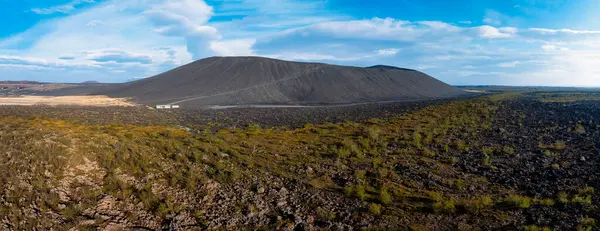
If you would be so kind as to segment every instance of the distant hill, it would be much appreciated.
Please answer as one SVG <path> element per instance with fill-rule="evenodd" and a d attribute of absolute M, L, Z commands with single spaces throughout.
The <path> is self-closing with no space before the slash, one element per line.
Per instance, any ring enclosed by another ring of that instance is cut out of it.
<path fill-rule="evenodd" d="M 316 63 L 293 62 L 260 57 L 212 57 L 193 62 L 164 73 L 148 78 L 122 84 L 116 84 L 98 91 L 97 94 L 104 94 L 115 97 L 130 97 L 140 103 L 149 104 L 158 104 L 169 103 L 187 105 L 224 105 L 247 104 L 335 104 L 395 100 L 414 100 L 447 97 L 465 94 L 462 90 L 453 87 L 419 71 L 395 67 L 379 65 L 367 68 Z"/>
<path fill-rule="evenodd" d="M 85 81 L 80 84 L 100 84 L 100 82 L 96 81 Z"/>
<path fill-rule="evenodd" d="M 0 84 L 42 84 L 41 82 L 33 81 L 21 80 L 23 81 L 0 81 Z"/>

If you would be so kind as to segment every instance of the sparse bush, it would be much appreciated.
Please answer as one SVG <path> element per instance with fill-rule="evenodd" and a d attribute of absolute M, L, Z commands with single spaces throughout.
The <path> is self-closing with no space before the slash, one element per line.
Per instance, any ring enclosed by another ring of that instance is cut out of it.
<path fill-rule="evenodd" d="M 580 134 L 585 134 L 586 132 L 586 130 L 584 126 L 580 123 L 579 122 L 575 128 L 574 127 L 574 132 Z"/>
<path fill-rule="evenodd" d="M 548 227 L 539 227 L 535 225 L 524 226 L 524 231 L 550 231 L 552 230 Z"/>
<path fill-rule="evenodd" d="M 416 149 L 421 149 L 422 145 L 422 136 L 419 132 L 415 131 L 413 135 L 413 143 L 414 147 L 418 148 Z"/>
<path fill-rule="evenodd" d="M 564 141 L 560 140 L 557 141 L 552 145 L 554 149 L 559 150 L 564 150 L 566 147 L 566 143 Z"/>
<path fill-rule="evenodd" d="M 579 219 L 579 224 L 586 227 L 594 227 L 596 224 L 596 219 L 587 217 L 581 217 L 583 218 Z"/>
<path fill-rule="evenodd" d="M 459 160 L 455 157 L 451 157 L 448 159 L 448 163 L 452 165 L 456 164 L 458 161 Z"/>
<path fill-rule="evenodd" d="M 371 203 L 369 209 L 370 212 L 376 215 L 382 214 L 381 213 L 382 206 L 378 204 L 375 203 Z"/>
<path fill-rule="evenodd" d="M 591 205 L 592 203 L 592 199 L 590 195 L 585 196 L 583 195 L 575 195 L 571 200 L 572 203 L 575 203 L 583 205 Z"/>
<path fill-rule="evenodd" d="M 557 197 L 559 202 L 560 202 L 564 204 L 569 203 L 570 201 L 568 197 L 567 193 L 563 192 L 559 192 Z"/>
<path fill-rule="evenodd" d="M 430 157 L 435 157 L 435 151 L 434 153 L 431 149 L 427 148 L 423 148 L 425 149 L 421 149 L 423 150 L 421 151 L 423 156 Z"/>
<path fill-rule="evenodd" d="M 319 219 L 323 221 L 332 221 L 336 218 L 336 214 L 332 211 L 323 207 L 318 207 L 316 210 L 316 214 L 318 218 Z"/>
<path fill-rule="evenodd" d="M 491 166 L 490 157 L 488 155 L 484 155 L 483 159 L 482 160 L 483 165 L 487 166 Z"/>
<path fill-rule="evenodd" d="M 449 152 L 449 146 L 447 145 L 443 145 L 442 149 L 445 153 Z"/>
<path fill-rule="evenodd" d="M 546 199 L 537 199 L 535 200 L 536 204 L 538 204 L 544 206 L 553 206 L 555 204 L 554 200 L 553 200 L 549 198 L 544 198 Z"/>
<path fill-rule="evenodd" d="M 456 140 L 454 143 L 455 148 L 459 150 L 459 151 L 465 153 L 463 152 L 468 152 L 469 150 L 469 148 L 467 144 L 462 140 Z"/>
<path fill-rule="evenodd" d="M 485 155 L 490 155 L 494 152 L 494 148 L 492 147 L 485 147 L 482 149 L 482 153 Z"/>
<path fill-rule="evenodd" d="M 357 181 L 362 182 L 366 181 L 366 171 L 364 170 L 356 170 L 354 173 L 354 177 Z"/>
<path fill-rule="evenodd" d="M 356 192 L 356 196 L 361 200 L 365 200 L 368 196 L 368 194 L 367 194 L 365 189 L 364 186 L 360 185 L 355 188 Z"/>
<path fill-rule="evenodd" d="M 352 197 L 350 196 L 355 195 L 353 194 L 354 192 L 354 187 L 351 185 L 347 185 L 344 189 L 344 194 L 349 197 Z"/>
<path fill-rule="evenodd" d="M 380 190 L 380 193 L 379 198 L 380 202 L 384 204 L 388 204 L 392 203 L 392 198 L 387 189 L 387 188 L 382 187 Z"/>
<path fill-rule="evenodd" d="M 371 140 L 374 141 L 378 140 L 380 135 L 381 131 L 378 127 L 374 126 L 371 126 L 366 128 L 365 129 L 364 133 L 365 131 L 366 137 L 367 137 Z"/>
<path fill-rule="evenodd" d="M 507 155 L 511 155 L 515 154 L 515 152 L 514 148 L 508 146 L 504 146 L 502 149 L 503 153 Z"/>
<path fill-rule="evenodd" d="M 459 179 L 454 182 L 455 186 L 457 189 L 462 191 L 463 190 L 467 187 L 466 186 L 464 182 L 461 180 Z"/>
<path fill-rule="evenodd" d="M 433 210 L 437 213 L 454 213 L 456 209 L 455 206 L 455 205 L 453 200 L 448 200 L 444 201 L 439 201 L 433 204 Z"/>
<path fill-rule="evenodd" d="M 442 201 L 443 199 L 443 198 L 442 194 L 441 194 L 437 192 L 432 191 L 428 191 L 427 194 L 432 200 L 437 201 Z"/>
<path fill-rule="evenodd" d="M 509 195 L 505 200 L 505 202 L 516 206 L 520 208 L 529 208 L 531 204 L 531 200 L 529 197 L 517 195 Z"/>

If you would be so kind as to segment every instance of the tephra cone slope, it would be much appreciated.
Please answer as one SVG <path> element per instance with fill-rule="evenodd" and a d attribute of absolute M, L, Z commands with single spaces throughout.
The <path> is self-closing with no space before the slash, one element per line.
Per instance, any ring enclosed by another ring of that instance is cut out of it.
<path fill-rule="evenodd" d="M 211 57 L 194 62 L 150 78 L 124 84 L 105 93 L 112 96 L 131 97 L 140 103 L 151 104 L 212 105 L 263 104 L 336 104 L 396 100 L 427 99 L 454 96 L 464 92 L 418 71 L 387 66 L 377 66 L 366 68 L 313 63 L 292 62 L 258 57 Z"/>

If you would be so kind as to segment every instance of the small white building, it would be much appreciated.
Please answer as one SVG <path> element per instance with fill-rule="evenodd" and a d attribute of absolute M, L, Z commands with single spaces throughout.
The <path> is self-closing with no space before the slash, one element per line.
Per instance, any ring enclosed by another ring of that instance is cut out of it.
<path fill-rule="evenodd" d="M 171 105 L 156 105 L 156 108 L 159 109 L 171 109 Z"/>
<path fill-rule="evenodd" d="M 156 105 L 156 109 L 177 109 L 181 107 L 178 105 Z"/>

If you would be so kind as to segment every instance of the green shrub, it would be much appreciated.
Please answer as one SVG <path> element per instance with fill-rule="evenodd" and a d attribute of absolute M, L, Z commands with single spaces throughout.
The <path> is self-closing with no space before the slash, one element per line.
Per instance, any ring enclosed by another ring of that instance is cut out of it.
<path fill-rule="evenodd" d="M 553 200 L 549 198 L 544 198 L 546 199 L 538 199 L 537 198 L 536 203 L 543 206 L 553 206 L 555 204 L 554 200 Z"/>
<path fill-rule="evenodd" d="M 437 213 L 454 213 L 456 209 L 455 206 L 454 201 L 452 200 L 448 200 L 444 201 L 439 201 L 433 204 L 433 210 Z"/>
<path fill-rule="evenodd" d="M 415 148 L 420 149 L 422 146 L 422 136 L 419 132 L 415 131 L 413 135 L 413 143 L 414 147 L 417 147 Z"/>
<path fill-rule="evenodd" d="M 482 160 L 482 164 L 486 166 L 491 166 L 490 157 L 488 155 L 484 155 L 483 159 Z"/>
<path fill-rule="evenodd" d="M 387 189 L 387 188 L 382 187 L 380 191 L 379 199 L 381 203 L 385 204 L 389 204 L 392 203 L 392 198 Z"/>
<path fill-rule="evenodd" d="M 529 208 L 531 204 L 531 200 L 529 197 L 517 195 L 509 195 L 505 200 L 505 202 L 516 206 L 520 208 Z"/>
<path fill-rule="evenodd" d="M 554 149 L 559 150 L 564 150 L 566 147 L 566 143 L 564 141 L 560 140 L 557 141 L 552 145 Z"/>
<path fill-rule="evenodd" d="M 427 148 L 423 148 L 425 149 L 422 149 L 422 155 L 428 157 L 435 157 L 435 151 L 434 153 L 431 149 Z"/>
<path fill-rule="evenodd" d="M 448 151 L 449 153 L 449 146 L 447 145 L 443 145 L 442 150 L 447 153 Z"/>
<path fill-rule="evenodd" d="M 574 130 L 575 133 L 581 134 L 585 134 L 586 132 L 586 130 L 584 126 L 580 123 L 578 124 L 577 125 Z"/>
<path fill-rule="evenodd" d="M 354 173 L 354 177 L 357 181 L 362 182 L 366 181 L 366 171 L 364 170 L 356 170 Z"/>
<path fill-rule="evenodd" d="M 344 189 L 344 193 L 346 196 L 351 197 L 353 195 L 354 191 L 354 189 L 352 185 L 347 185 Z"/>
<path fill-rule="evenodd" d="M 319 219 L 323 221 L 332 221 L 336 218 L 336 214 L 332 211 L 328 209 L 322 207 L 318 207 L 316 210 L 316 214 L 318 218 Z"/>
<path fill-rule="evenodd" d="M 569 203 L 570 201 L 568 197 L 567 193 L 563 192 L 559 192 L 557 197 L 558 201 L 564 204 Z"/>
<path fill-rule="evenodd" d="M 494 148 L 492 147 L 485 147 L 482 149 L 482 153 L 485 155 L 490 155 L 494 152 Z"/>
<path fill-rule="evenodd" d="M 375 203 L 371 203 L 369 209 L 370 212 L 376 215 L 382 214 L 381 213 L 382 206 L 378 204 Z"/>
<path fill-rule="evenodd" d="M 458 179 L 459 180 L 455 180 L 454 184 L 457 189 L 462 191 L 463 190 L 467 187 L 466 186 L 464 182 L 462 180 Z"/>
<path fill-rule="evenodd" d="M 579 221 L 580 225 L 588 227 L 594 227 L 596 224 L 596 220 L 593 218 L 589 218 L 585 217 L 587 218 L 580 218 Z"/>
<path fill-rule="evenodd" d="M 375 141 L 379 138 L 381 131 L 378 127 L 374 126 L 370 126 L 370 127 L 365 128 L 364 134 L 365 132 L 366 138 L 367 136 L 370 140 Z"/>
<path fill-rule="evenodd" d="M 456 164 L 458 161 L 459 160 L 455 157 L 451 157 L 448 159 L 448 163 L 452 165 Z"/>
<path fill-rule="evenodd" d="M 469 151 L 469 147 L 468 146 L 465 142 L 466 141 L 460 140 L 456 140 L 454 143 L 455 148 L 459 150 L 459 151 L 465 153 L 463 152 L 467 152 Z"/>
<path fill-rule="evenodd" d="M 591 205 L 592 203 L 591 195 L 584 196 L 582 195 L 576 195 L 572 198 L 571 202 L 583 205 Z"/>
<path fill-rule="evenodd" d="M 504 154 L 508 155 L 512 155 L 516 152 L 515 151 L 512 147 L 506 146 L 504 146 L 502 150 Z"/>
<path fill-rule="evenodd" d="M 491 207 L 494 203 L 491 197 L 486 195 L 485 196 L 481 196 L 473 200 L 468 202 L 467 207 L 469 209 L 472 211 L 479 211 L 483 209 Z"/>
<path fill-rule="evenodd" d="M 357 186 L 355 190 L 356 190 L 356 195 L 359 199 L 364 200 L 368 197 L 368 194 L 367 194 L 365 189 L 364 186 L 360 185 L 358 186 Z"/>

